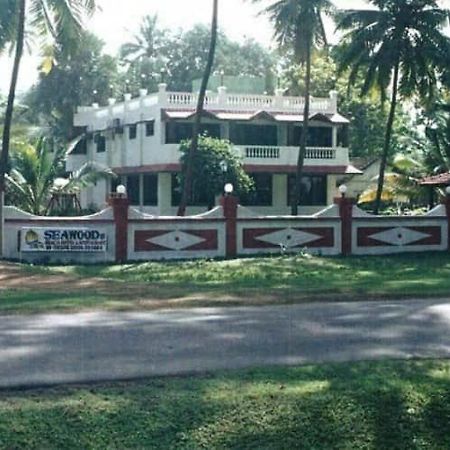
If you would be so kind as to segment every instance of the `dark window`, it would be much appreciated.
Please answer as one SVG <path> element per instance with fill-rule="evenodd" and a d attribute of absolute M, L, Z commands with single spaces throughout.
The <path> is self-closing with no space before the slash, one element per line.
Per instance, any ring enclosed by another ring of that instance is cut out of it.
<path fill-rule="evenodd" d="M 278 145 L 278 137 L 277 126 L 271 125 L 260 125 L 238 124 L 231 124 L 230 129 L 230 141 L 236 145 L 250 145 L 273 146 Z"/>
<path fill-rule="evenodd" d="M 166 144 L 177 144 L 184 140 L 191 139 L 193 131 L 193 124 L 186 122 L 166 122 Z M 217 138 L 221 138 L 221 131 L 220 124 L 213 124 L 203 123 L 200 127 L 200 134 L 206 135 L 210 137 Z"/>
<path fill-rule="evenodd" d="M 96 152 L 98 153 L 102 153 L 106 151 L 106 140 L 105 136 L 101 135 L 102 134 L 97 134 L 95 138 L 96 146 Z"/>
<path fill-rule="evenodd" d="M 166 144 L 177 144 L 184 140 L 191 138 L 192 134 L 192 123 L 168 122 L 166 124 Z"/>
<path fill-rule="evenodd" d="M 146 136 L 153 136 L 154 134 L 154 129 L 155 121 L 153 120 L 151 121 L 146 121 L 145 124 L 145 130 Z"/>
<path fill-rule="evenodd" d="M 307 147 L 332 147 L 332 127 L 308 127 L 308 134 Z M 300 144 L 301 135 L 303 127 L 299 126 L 290 126 L 288 129 L 288 146 L 299 146 Z"/>
<path fill-rule="evenodd" d="M 86 138 L 81 138 L 75 146 L 71 153 L 73 155 L 82 155 L 87 154 L 87 142 Z"/>
<path fill-rule="evenodd" d="M 349 147 L 349 126 L 347 125 L 342 125 L 338 127 L 337 143 L 338 147 L 342 147 L 347 148 Z"/>
<path fill-rule="evenodd" d="M 117 187 L 122 184 L 121 178 L 118 176 L 116 177 L 111 179 L 111 191 L 109 192 L 116 193 L 117 191 Z"/>
<path fill-rule="evenodd" d="M 215 199 L 214 193 L 210 193 L 198 188 L 194 179 L 192 187 L 192 194 L 191 199 L 188 204 L 191 206 L 213 206 Z M 179 179 L 177 174 L 172 174 L 172 206 L 178 206 L 181 199 L 182 187 L 180 184 Z"/>
<path fill-rule="evenodd" d="M 139 205 L 140 203 L 140 190 L 139 175 L 130 175 L 128 176 L 127 177 L 127 183 L 126 185 L 128 198 L 130 202 L 131 205 Z"/>
<path fill-rule="evenodd" d="M 220 139 L 221 137 L 221 129 L 220 124 L 216 124 L 206 123 L 205 124 L 201 124 L 201 129 L 200 134 L 209 136 L 210 137 Z"/>
<path fill-rule="evenodd" d="M 137 125 L 135 124 L 129 126 L 129 139 L 131 140 L 136 139 L 137 135 Z"/>
<path fill-rule="evenodd" d="M 318 175 L 304 175 L 301 182 L 302 186 L 301 192 L 300 205 L 305 206 L 322 206 L 327 204 L 327 180 L 326 176 Z M 289 175 L 288 180 L 288 205 L 291 205 L 293 201 L 294 192 L 296 177 L 295 175 Z"/>
<path fill-rule="evenodd" d="M 250 206 L 272 206 L 272 174 L 259 173 L 257 174 L 250 174 L 254 182 L 254 190 L 251 192 L 242 196 L 240 200 L 243 205 Z"/>
<path fill-rule="evenodd" d="M 143 182 L 144 182 L 143 203 L 144 206 L 157 206 L 158 202 L 158 178 L 157 174 L 145 174 Z"/>

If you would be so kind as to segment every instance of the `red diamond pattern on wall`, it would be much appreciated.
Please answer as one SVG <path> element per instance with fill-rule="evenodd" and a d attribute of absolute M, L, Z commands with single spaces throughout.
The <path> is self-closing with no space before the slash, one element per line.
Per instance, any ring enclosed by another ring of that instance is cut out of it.
<path fill-rule="evenodd" d="M 136 252 L 157 251 L 183 251 L 206 250 L 216 250 L 218 246 L 217 230 L 174 230 L 170 231 L 164 230 L 141 230 L 135 232 L 134 241 Z"/>

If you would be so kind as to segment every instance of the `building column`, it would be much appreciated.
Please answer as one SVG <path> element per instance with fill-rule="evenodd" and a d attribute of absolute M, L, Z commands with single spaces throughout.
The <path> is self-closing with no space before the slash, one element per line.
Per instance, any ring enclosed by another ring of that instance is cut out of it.
<path fill-rule="evenodd" d="M 327 205 L 329 205 L 333 204 L 334 199 L 338 193 L 337 187 L 336 186 L 337 182 L 337 178 L 336 175 L 327 175 L 326 179 L 327 181 Z"/>
<path fill-rule="evenodd" d="M 279 210 L 283 210 L 288 207 L 287 202 L 288 177 L 286 174 L 273 174 L 272 183 L 272 205 L 274 209 Z"/>
<path fill-rule="evenodd" d="M 162 172 L 158 174 L 158 210 L 160 215 L 169 214 L 172 206 L 171 202 L 172 184 L 172 173 Z"/>

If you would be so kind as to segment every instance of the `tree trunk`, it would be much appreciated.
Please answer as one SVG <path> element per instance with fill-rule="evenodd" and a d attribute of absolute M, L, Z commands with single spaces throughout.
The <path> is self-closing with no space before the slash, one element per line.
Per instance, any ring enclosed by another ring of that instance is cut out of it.
<path fill-rule="evenodd" d="M 300 202 L 301 194 L 301 182 L 306 151 L 308 135 L 310 107 L 310 95 L 311 73 L 311 43 L 308 43 L 306 50 L 306 63 L 305 86 L 305 102 L 303 116 L 303 126 L 301 135 L 297 165 L 294 194 L 291 209 L 291 215 L 298 215 L 298 206 Z"/>
<path fill-rule="evenodd" d="M 400 64 L 399 59 L 395 65 L 394 72 L 393 89 L 390 110 L 387 125 L 384 144 L 380 167 L 376 197 L 374 211 L 375 214 L 378 214 L 379 212 L 384 184 L 384 179 L 388 156 L 389 156 L 390 144 L 392 133 L 393 125 L 395 117 L 396 106 L 397 102 L 398 86 L 399 72 Z"/>
<path fill-rule="evenodd" d="M 24 42 L 25 16 L 26 4 L 26 0 L 19 0 L 18 12 L 19 16 L 17 34 L 17 38 L 15 54 L 12 74 L 6 110 L 5 117 L 2 141 L 2 148 L 0 158 L 0 258 L 4 256 L 4 204 L 5 182 L 5 176 L 9 159 L 10 142 L 10 138 L 13 115 L 15 95 L 21 59 L 23 54 Z"/>
<path fill-rule="evenodd" d="M 186 162 L 184 182 L 183 191 L 178 210 L 178 216 L 185 216 L 186 208 L 191 197 L 192 191 L 192 178 L 194 158 L 197 151 L 198 146 L 201 118 L 204 108 L 204 103 L 206 92 L 214 61 L 217 39 L 218 17 L 218 0 L 213 0 L 213 11 L 210 46 L 207 64 L 203 76 L 196 109 L 196 112 L 194 120 L 193 131 L 190 148 Z"/>

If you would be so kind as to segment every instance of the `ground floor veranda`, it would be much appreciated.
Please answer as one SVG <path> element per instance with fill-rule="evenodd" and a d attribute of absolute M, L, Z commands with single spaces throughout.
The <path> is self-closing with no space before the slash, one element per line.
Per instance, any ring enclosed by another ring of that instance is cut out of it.
<path fill-rule="evenodd" d="M 159 173 L 133 173 L 118 176 L 117 180 L 109 181 L 100 181 L 94 186 L 81 193 L 81 203 L 84 208 L 93 207 L 99 209 L 105 206 L 109 193 L 114 191 L 118 184 L 126 185 L 128 198 L 133 206 L 143 212 L 156 215 L 175 215 L 180 197 L 180 188 L 176 172 L 161 172 Z M 254 192 L 244 198 L 240 198 L 240 203 L 261 214 L 280 215 L 290 214 L 290 200 L 292 196 L 295 178 L 295 173 L 256 173 L 250 175 L 254 178 L 255 188 Z M 305 173 L 302 186 L 303 196 L 299 214 L 312 214 L 332 203 L 337 194 L 337 185 L 342 175 L 329 174 Z M 188 208 L 188 214 L 196 214 L 204 212 L 208 209 L 208 201 L 204 192 L 195 192 L 193 205 Z"/>

